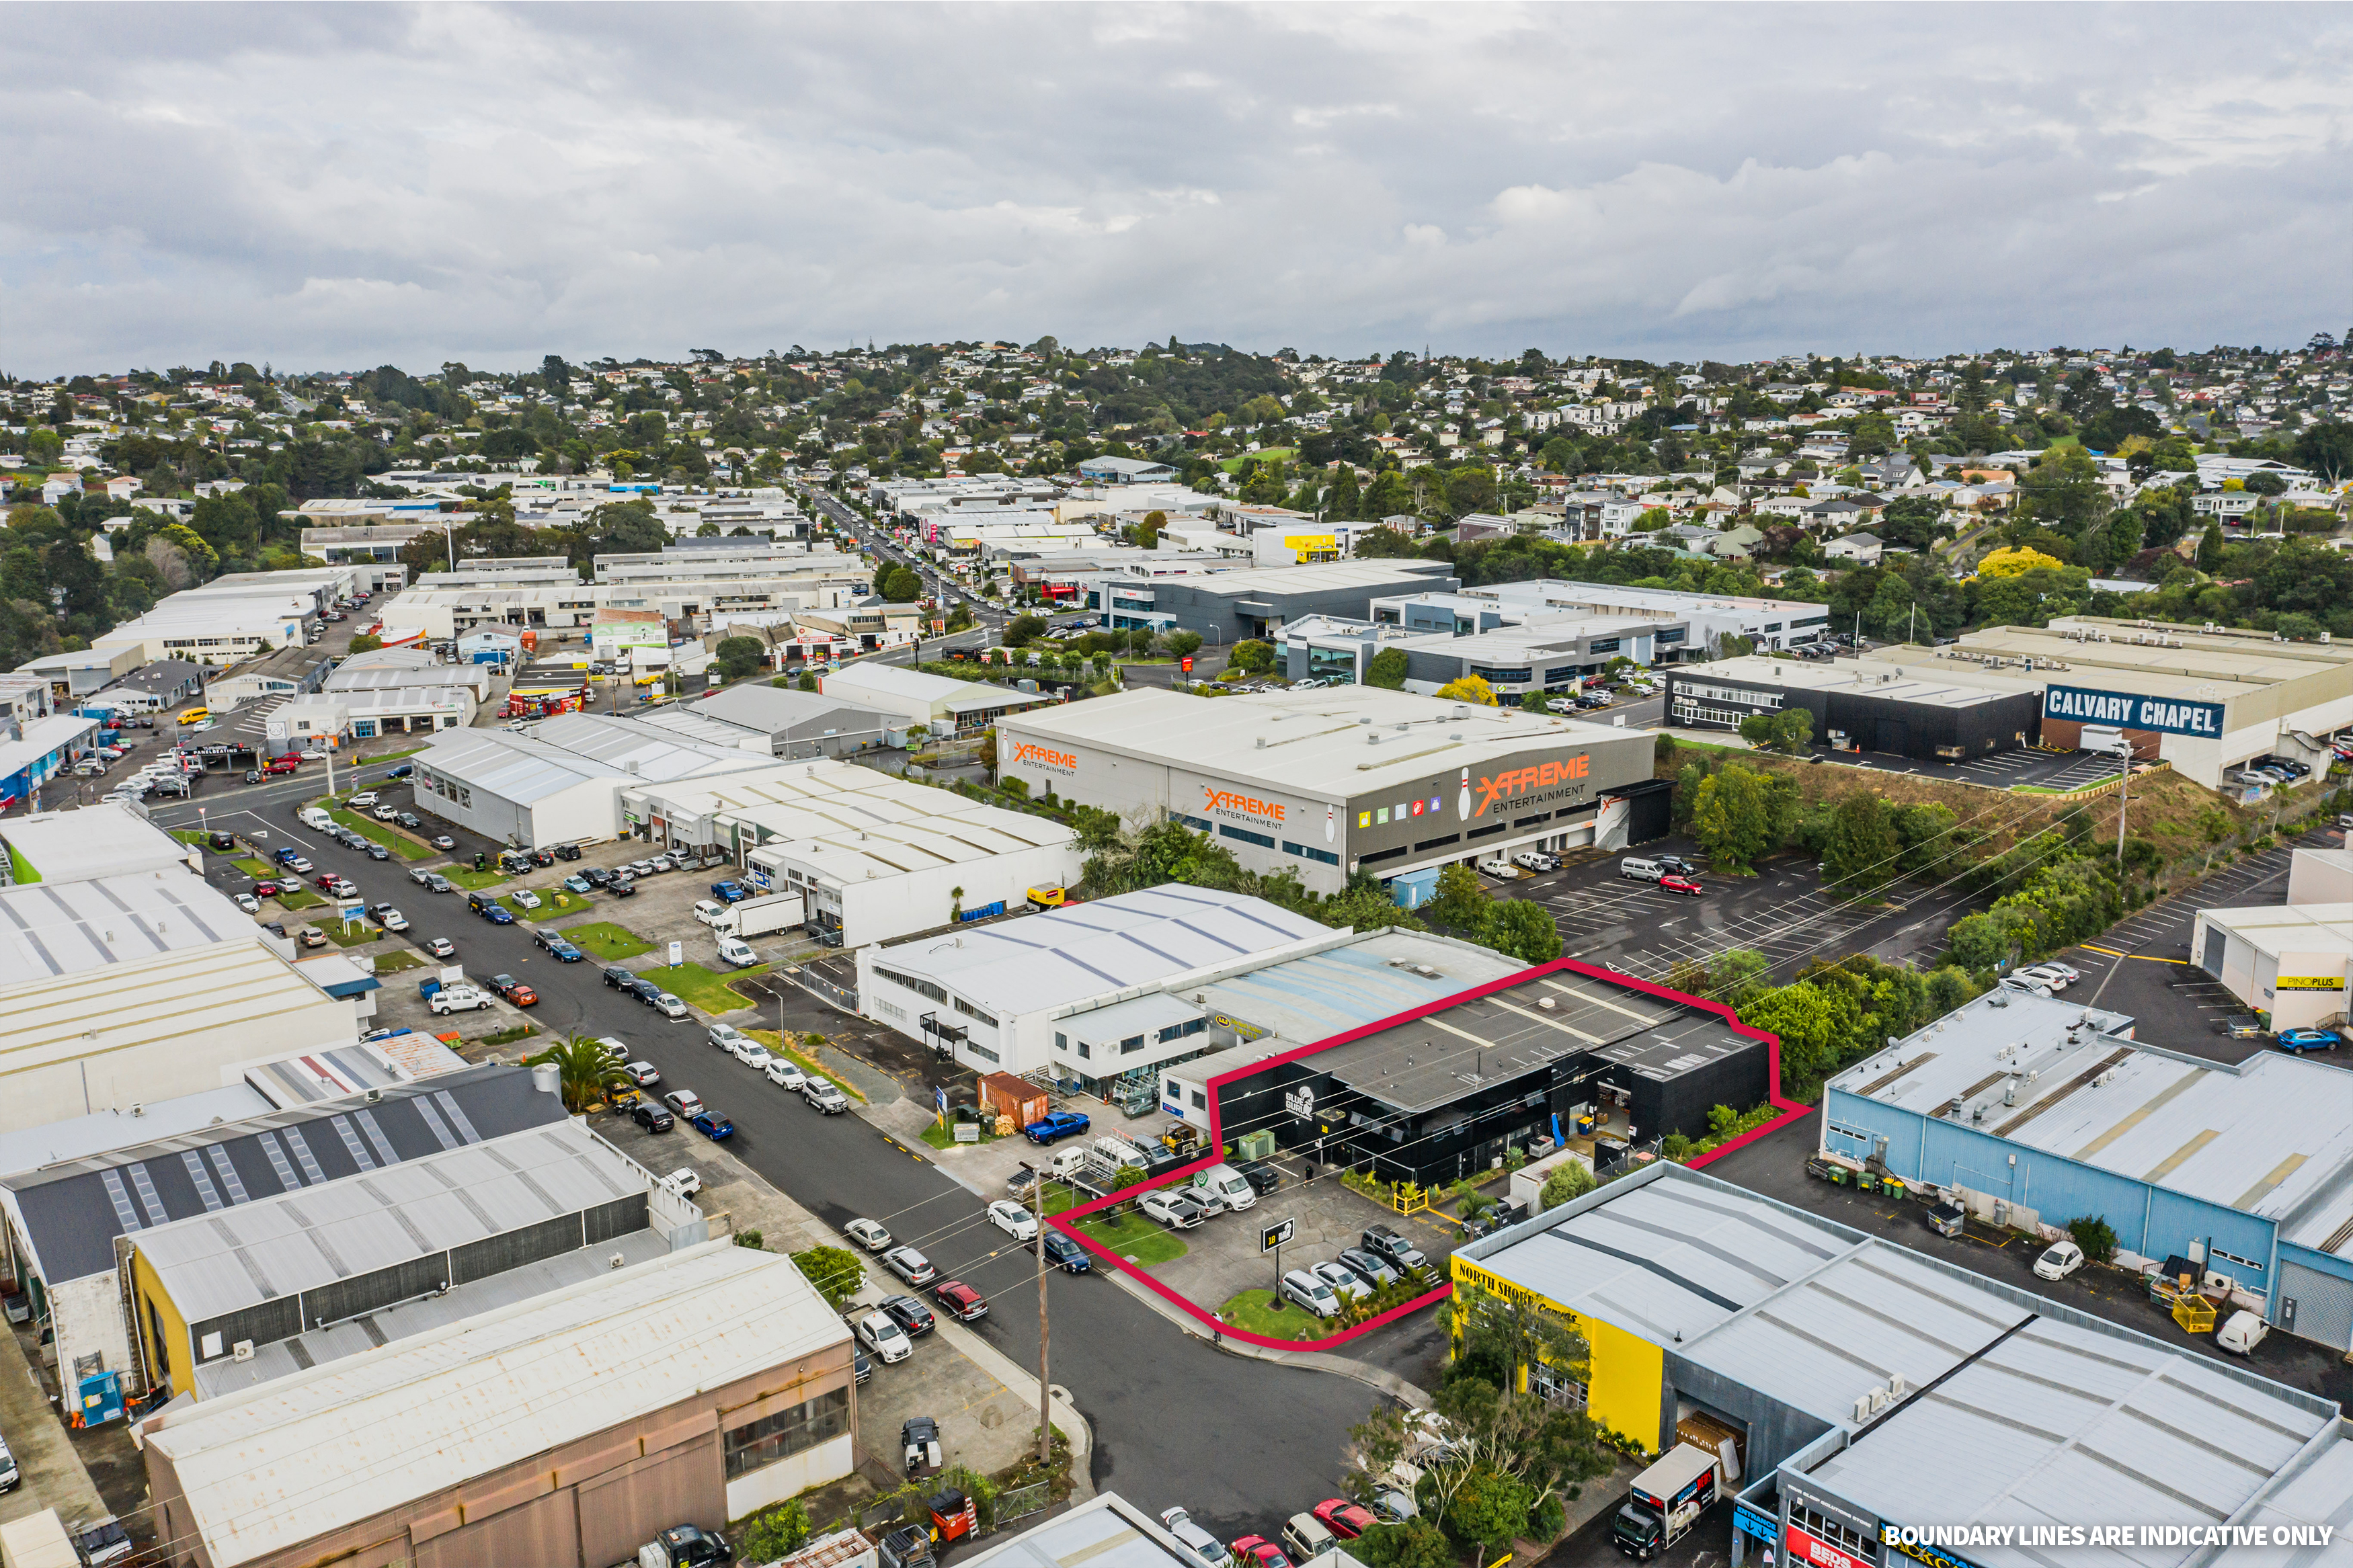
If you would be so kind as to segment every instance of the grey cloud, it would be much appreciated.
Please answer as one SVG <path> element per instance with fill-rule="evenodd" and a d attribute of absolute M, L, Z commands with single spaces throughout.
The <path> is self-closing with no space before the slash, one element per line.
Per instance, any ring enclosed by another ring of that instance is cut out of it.
<path fill-rule="evenodd" d="M 18 7 L 12 90 L 0 103 L 16 185 L 0 227 L 0 356 L 20 374 L 237 356 L 301 366 L 525 363 L 539 356 L 1050 332 L 1082 344 L 1179 335 L 1340 353 L 1400 346 L 1696 355 L 2068 342 L 2279 342 L 2344 323 L 2353 32 L 2335 7 Z"/>

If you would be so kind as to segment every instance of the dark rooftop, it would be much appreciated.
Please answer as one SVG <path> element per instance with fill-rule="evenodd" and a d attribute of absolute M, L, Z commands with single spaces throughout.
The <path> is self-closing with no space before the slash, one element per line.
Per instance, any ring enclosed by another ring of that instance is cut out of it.
<path fill-rule="evenodd" d="M 15 1202 L 43 1277 L 49 1285 L 113 1270 L 115 1237 L 559 1121 L 566 1116 L 559 1097 L 533 1090 L 530 1070 L 519 1067 L 486 1066 L 381 1089 L 373 1104 L 364 1096 L 280 1111 L 24 1173 L 0 1182 Z"/>
<path fill-rule="evenodd" d="M 1570 971 L 1557 971 L 1368 1036 L 1314 1058 L 1314 1064 L 1350 1089 L 1410 1114 L 1435 1109 L 1477 1089 L 1501 1083 L 1580 1052 L 1596 1051 L 1664 1079 L 1739 1048 L 1746 1043 L 1712 1015 L 1689 1012 L 1678 1005 Z M 1724 1043 L 1712 1056 L 1699 1054 L 1709 1029 Z M 1667 1041 L 1683 1041 L 1672 1049 L 1661 1049 Z"/>

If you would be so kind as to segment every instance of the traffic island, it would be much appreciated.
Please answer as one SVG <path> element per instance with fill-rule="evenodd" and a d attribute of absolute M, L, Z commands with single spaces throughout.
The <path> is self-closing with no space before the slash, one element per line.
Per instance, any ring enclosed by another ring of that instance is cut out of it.
<path fill-rule="evenodd" d="M 702 1012 L 718 1016 L 755 1006 L 754 1001 L 732 988 L 730 981 L 753 977 L 765 973 L 768 965 L 761 964 L 721 973 L 695 962 L 639 971 L 639 977 L 654 984 Z"/>
<path fill-rule="evenodd" d="M 617 963 L 654 950 L 653 944 L 624 928 L 608 921 L 588 921 L 561 929 L 561 934 L 590 955 L 605 963 Z"/>

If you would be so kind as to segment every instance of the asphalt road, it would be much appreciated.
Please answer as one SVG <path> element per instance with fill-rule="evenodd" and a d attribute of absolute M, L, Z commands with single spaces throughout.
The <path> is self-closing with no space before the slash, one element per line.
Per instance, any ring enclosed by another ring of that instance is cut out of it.
<path fill-rule="evenodd" d="M 202 800 L 211 828 L 268 827 L 271 845 L 290 844 L 358 884 L 368 902 L 395 901 L 413 921 L 411 937 L 448 936 L 471 973 L 512 973 L 531 983 L 543 998 L 532 1016 L 544 1032 L 619 1037 L 663 1072 L 664 1089 L 691 1088 L 735 1121 L 734 1153 L 813 1212 L 835 1225 L 860 1214 L 884 1221 L 899 1239 L 921 1247 L 944 1273 L 980 1288 L 995 1309 L 978 1331 L 1018 1363 L 1037 1363 L 1034 1267 L 1030 1255 L 986 1224 L 984 1202 L 855 1114 L 825 1118 L 707 1044 L 701 1022 L 670 1022 L 603 984 L 598 963 L 558 964 L 533 945 L 528 925 L 494 926 L 470 917 L 458 895 L 434 895 L 408 881 L 400 862 L 377 862 L 323 840 L 296 821 L 296 807 L 324 787 L 315 773 L 288 783 L 237 787 Z M 1181 1503 L 1226 1539 L 1254 1530 L 1271 1534 L 1287 1516 L 1336 1492 L 1346 1429 L 1377 1403 L 1370 1389 L 1343 1377 L 1219 1354 L 1191 1341 L 1105 1277 L 1051 1276 L 1051 1381 L 1067 1387 L 1096 1433 L 1093 1480 L 1155 1510 Z M 153 815 L 164 827 L 197 826 L 196 803 L 176 804 Z M 825 1030 L 831 1020 L 813 1001 L 796 1026 Z M 360 769 L 363 783 L 380 781 L 390 764 Z M 219 885 L 242 886 L 242 874 L 223 869 Z"/>
<path fill-rule="evenodd" d="M 913 558 L 899 545 L 887 528 L 878 524 L 823 489 L 804 483 L 801 492 L 823 515 L 876 556 L 916 570 L 934 595 L 944 600 L 959 600 L 969 605 L 987 624 L 999 628 L 1008 617 L 1002 608 L 968 592 L 956 581 L 935 567 Z"/>

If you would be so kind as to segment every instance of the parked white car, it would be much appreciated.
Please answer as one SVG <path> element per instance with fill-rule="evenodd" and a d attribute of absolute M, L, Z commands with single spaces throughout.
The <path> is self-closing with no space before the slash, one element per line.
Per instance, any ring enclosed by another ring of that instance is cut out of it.
<path fill-rule="evenodd" d="M 1165 1510 L 1160 1517 L 1165 1527 L 1204 1568 L 1232 1568 L 1232 1554 L 1215 1534 L 1192 1521 L 1187 1510 L 1176 1507 Z"/>
<path fill-rule="evenodd" d="M 854 1330 L 857 1339 L 885 1364 L 892 1364 L 909 1358 L 913 1352 L 912 1342 L 899 1324 L 885 1312 L 875 1311 L 859 1321 Z"/>
<path fill-rule="evenodd" d="M 738 1058 L 747 1066 L 764 1072 L 776 1060 L 765 1047 L 755 1043 L 752 1043 L 737 1053 Z"/>
<path fill-rule="evenodd" d="M 1156 1190 L 1146 1194 L 1138 1202 L 1138 1207 L 1145 1215 L 1173 1229 L 1187 1229 L 1198 1226 L 1205 1217 L 1201 1205 L 1190 1198 L 1169 1190 Z"/>
<path fill-rule="evenodd" d="M 534 910 L 542 907 L 542 901 L 536 894 L 525 889 L 515 891 L 508 896 L 510 900 L 515 907 L 529 910 Z"/>
<path fill-rule="evenodd" d="M 2085 1256 L 2079 1246 L 2072 1240 L 2062 1240 L 2048 1247 L 2035 1261 L 2031 1269 L 2038 1278 L 2057 1282 L 2081 1268 L 2085 1261 Z"/>
<path fill-rule="evenodd" d="M 1320 1318 L 1336 1317 L 1341 1310 L 1340 1300 L 1330 1287 L 1307 1270 L 1294 1269 L 1284 1273 L 1281 1282 L 1281 1293 L 1283 1299 L 1303 1308 Z"/>
<path fill-rule="evenodd" d="M 1036 1237 L 1039 1223 L 1027 1208 L 1009 1201 L 999 1200 L 990 1204 L 987 1209 L 988 1222 L 1016 1240 L 1027 1242 Z"/>
<path fill-rule="evenodd" d="M 702 1191 L 702 1184 L 699 1174 L 690 1168 L 681 1168 L 662 1178 L 662 1185 L 681 1197 L 691 1196 Z"/>
<path fill-rule="evenodd" d="M 487 1009 L 491 1006 L 491 998 L 485 994 L 468 986 L 443 987 L 436 992 L 428 1001 L 429 1010 L 436 1015 L 448 1015 L 455 1012 Z"/>
<path fill-rule="evenodd" d="M 806 1088 L 807 1079 L 801 1068 L 788 1058 L 772 1056 L 765 1070 L 768 1081 L 789 1091 L 797 1092 Z"/>
<path fill-rule="evenodd" d="M 1476 869 L 1482 874 L 1496 879 L 1508 881 L 1521 879 L 1525 874 L 1506 860 L 1497 857 L 1477 861 Z"/>
<path fill-rule="evenodd" d="M 733 1054 L 740 1055 L 743 1047 L 752 1044 L 748 1037 L 732 1026 L 722 1023 L 714 1023 L 708 1027 L 707 1037 L 711 1044 Z"/>
<path fill-rule="evenodd" d="M 892 1237 L 886 1227 L 873 1220 L 861 1217 L 850 1220 L 843 1227 L 845 1234 L 870 1252 L 879 1253 L 892 1246 Z"/>
<path fill-rule="evenodd" d="M 2070 982 L 2070 977 L 2052 965 L 2040 964 L 2013 972 L 2017 976 L 2032 980 L 2042 984 L 2054 994 L 2063 991 Z"/>
<path fill-rule="evenodd" d="M 1370 1294 L 1370 1287 L 1352 1270 L 1337 1261 L 1324 1261 L 1313 1266 L 1311 1272 L 1333 1289 L 1336 1296 L 1343 1300 Z"/>

